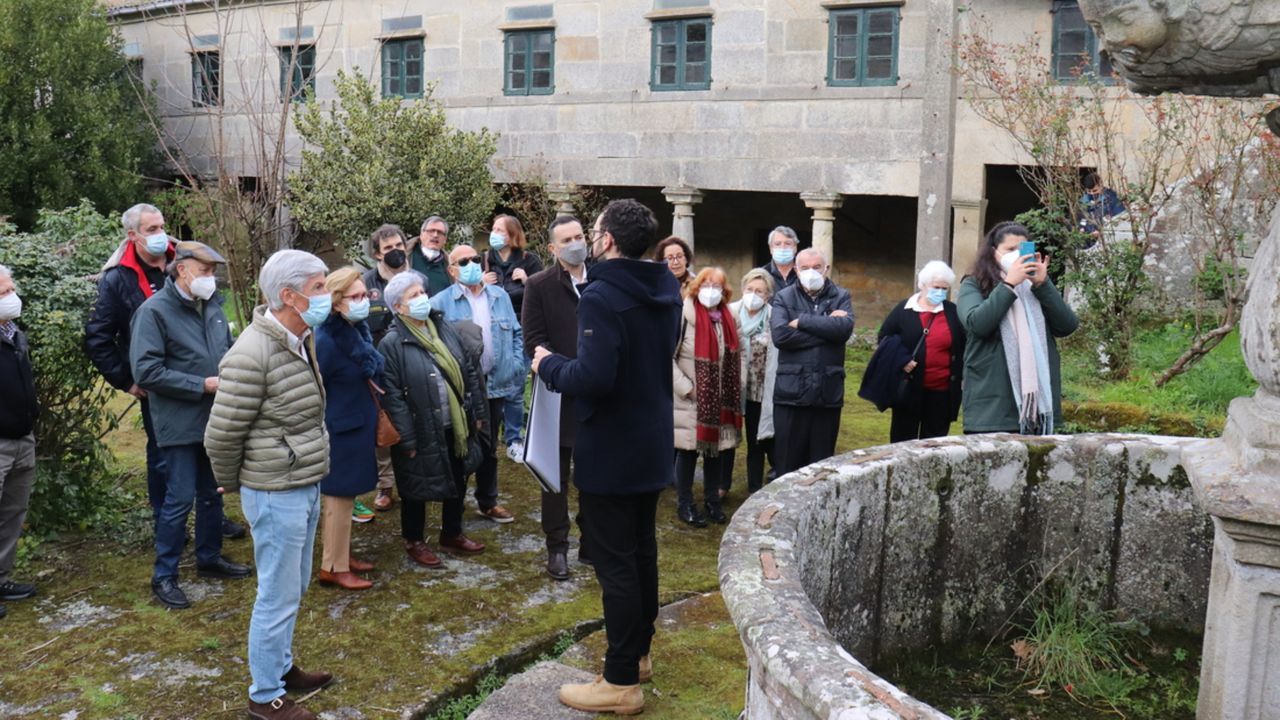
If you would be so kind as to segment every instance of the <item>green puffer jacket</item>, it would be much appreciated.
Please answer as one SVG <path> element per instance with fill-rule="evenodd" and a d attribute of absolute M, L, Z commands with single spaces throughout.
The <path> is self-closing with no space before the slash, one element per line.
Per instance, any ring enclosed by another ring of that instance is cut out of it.
<path fill-rule="evenodd" d="M 965 277 L 961 284 L 956 304 L 959 317 L 966 331 L 963 389 L 963 424 L 965 433 L 1004 432 L 1018 433 L 1019 429 L 1018 412 L 1008 371 L 1000 329 L 1001 321 L 1013 305 L 1017 295 L 1006 285 L 999 284 L 984 298 L 975 278 Z M 1041 305 L 1048 335 L 1046 340 L 1052 387 L 1055 424 L 1062 423 L 1060 364 L 1055 338 L 1066 337 L 1076 330 L 1079 321 L 1050 279 L 1031 290 Z"/>
<path fill-rule="evenodd" d="M 325 423 L 325 398 L 312 338 L 307 338 L 308 363 L 290 349 L 285 329 L 265 315 L 265 305 L 254 309 L 253 320 L 219 364 L 220 386 L 216 394 L 203 441 L 218 485 L 230 491 L 242 486 L 264 491 L 286 490 L 318 483 L 329 471 L 329 441 Z"/>

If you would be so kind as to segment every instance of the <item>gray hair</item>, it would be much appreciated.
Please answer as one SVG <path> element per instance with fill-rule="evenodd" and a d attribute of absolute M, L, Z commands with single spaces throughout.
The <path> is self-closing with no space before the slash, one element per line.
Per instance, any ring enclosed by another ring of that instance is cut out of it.
<path fill-rule="evenodd" d="M 261 269 L 258 279 L 260 290 L 266 298 L 267 306 L 273 310 L 278 310 L 284 305 L 281 294 L 284 289 L 288 288 L 300 293 L 307 280 L 318 274 L 327 275 L 328 269 L 324 262 L 314 255 L 304 251 L 287 249 L 278 251 L 269 257 Z"/>
<path fill-rule="evenodd" d="M 824 268 L 829 268 L 829 261 L 825 253 L 821 250 L 815 247 L 810 247 L 800 251 L 797 255 L 796 260 L 797 264 L 803 257 L 815 255 L 822 259 Z"/>
<path fill-rule="evenodd" d="M 383 289 L 383 298 L 388 308 L 395 312 L 404 295 L 414 287 L 426 288 L 427 278 L 419 272 L 414 270 L 408 270 L 394 276 Z"/>
<path fill-rule="evenodd" d="M 944 282 L 949 286 L 953 284 L 955 279 L 955 273 L 945 262 L 938 260 L 934 260 L 925 264 L 918 274 L 918 289 L 924 289 L 934 282 L 939 280 Z"/>
<path fill-rule="evenodd" d="M 798 246 L 799 240 L 796 231 L 790 227 L 781 225 L 775 228 L 770 232 L 768 240 L 771 244 L 773 234 L 779 234 L 789 239 L 794 244 Z"/>
<path fill-rule="evenodd" d="M 126 232 L 139 232 L 141 227 L 141 217 L 144 213 L 155 214 L 162 214 L 160 210 L 151 204 L 143 203 L 139 203 L 126 210 L 122 215 L 121 220 L 123 228 Z"/>
<path fill-rule="evenodd" d="M 433 215 L 424 220 L 420 228 L 420 232 L 424 232 L 427 228 L 428 225 L 434 222 L 438 222 L 444 225 L 446 234 L 449 232 L 449 224 L 441 217 L 437 215 Z"/>

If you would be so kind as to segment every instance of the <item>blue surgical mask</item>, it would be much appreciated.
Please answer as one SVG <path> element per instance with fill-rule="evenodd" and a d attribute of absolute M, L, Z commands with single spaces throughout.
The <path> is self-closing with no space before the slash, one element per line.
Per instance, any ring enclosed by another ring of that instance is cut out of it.
<path fill-rule="evenodd" d="M 479 284 L 482 278 L 483 270 L 480 263 L 474 261 L 459 268 L 459 280 L 462 284 L 472 286 Z"/>
<path fill-rule="evenodd" d="M 348 310 L 343 314 L 348 321 L 357 322 L 364 320 L 368 317 L 370 306 L 370 302 L 367 298 L 362 300 L 353 300 L 348 302 Z"/>
<path fill-rule="evenodd" d="M 411 299 L 408 303 L 408 315 L 415 320 L 426 321 L 429 317 L 432 310 L 430 298 L 424 294 Z"/>
<path fill-rule="evenodd" d="M 782 248 L 775 248 L 771 251 L 771 255 L 774 262 L 779 265 L 788 265 L 792 263 L 795 257 L 795 252 L 794 248 L 788 247 Z"/>
<path fill-rule="evenodd" d="M 169 246 L 169 238 L 166 233 L 162 232 L 145 237 L 145 244 L 147 252 L 153 255 L 157 256 L 165 254 Z"/>
<path fill-rule="evenodd" d="M 939 305 L 946 301 L 948 294 L 948 289 L 932 288 L 927 291 L 927 297 L 930 303 L 934 305 Z"/>
<path fill-rule="evenodd" d="M 318 295 L 308 297 L 309 303 L 308 308 L 300 314 L 304 322 L 310 327 L 316 327 L 322 324 L 330 315 L 332 308 L 332 298 L 328 292 Z"/>
<path fill-rule="evenodd" d="M 489 244 L 491 249 L 496 250 L 500 250 L 506 246 L 506 239 L 505 235 L 495 232 L 491 232 L 489 236 Z"/>

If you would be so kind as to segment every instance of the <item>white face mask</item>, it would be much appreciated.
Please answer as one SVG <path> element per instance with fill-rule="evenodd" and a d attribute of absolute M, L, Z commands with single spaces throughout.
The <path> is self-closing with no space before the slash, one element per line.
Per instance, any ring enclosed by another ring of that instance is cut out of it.
<path fill-rule="evenodd" d="M 815 269 L 810 268 L 802 270 L 798 273 L 798 277 L 799 281 L 804 288 L 810 292 L 815 292 L 821 289 L 824 284 L 824 277 L 822 273 Z"/>
<path fill-rule="evenodd" d="M 192 279 L 189 284 L 191 294 L 203 300 L 207 300 L 212 297 L 216 290 L 217 282 L 215 276 L 203 276 Z"/>
<path fill-rule="evenodd" d="M 1020 257 L 1018 250 L 1015 249 L 1001 256 L 999 262 L 1004 271 L 1007 272 L 1011 270 Z"/>
<path fill-rule="evenodd" d="M 21 299 L 16 292 L 12 292 L 0 299 L 0 321 L 7 321 L 15 319 L 20 316 L 22 308 L 22 303 Z"/>
<path fill-rule="evenodd" d="M 439 258 L 441 254 L 441 250 L 434 248 L 423 247 L 423 253 L 428 260 L 434 261 Z"/>
<path fill-rule="evenodd" d="M 722 299 L 722 290 L 718 288 L 704 287 L 699 290 L 698 295 L 699 302 L 706 308 L 711 309 L 718 307 Z"/>
<path fill-rule="evenodd" d="M 743 298 L 743 303 L 749 311 L 757 311 L 763 307 L 765 303 L 765 301 L 763 297 L 753 292 L 747 292 Z"/>

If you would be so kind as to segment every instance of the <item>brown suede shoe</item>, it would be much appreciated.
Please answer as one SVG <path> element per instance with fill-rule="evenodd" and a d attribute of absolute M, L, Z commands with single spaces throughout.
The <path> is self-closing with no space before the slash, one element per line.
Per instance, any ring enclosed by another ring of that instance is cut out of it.
<path fill-rule="evenodd" d="M 562 685 L 559 690 L 559 698 L 562 703 L 576 709 L 596 713 L 613 713 L 619 715 L 633 715 L 642 712 L 644 708 L 644 695 L 639 685 L 623 686 L 613 685 L 605 680 L 599 675 L 594 682 L 585 684 L 570 684 Z"/>
<path fill-rule="evenodd" d="M 413 561 L 426 567 L 433 568 L 438 568 L 442 566 L 442 560 L 433 552 L 432 552 L 424 541 L 405 542 L 406 552 Z"/>
<path fill-rule="evenodd" d="M 377 511 L 386 511 L 391 509 L 395 503 L 393 492 L 391 488 L 379 488 L 374 503 L 374 509 Z"/>
<path fill-rule="evenodd" d="M 328 685 L 334 680 L 331 673 L 321 671 L 313 672 L 302 671 L 295 663 L 282 678 L 286 691 L 295 692 L 306 692 L 322 688 Z"/>
<path fill-rule="evenodd" d="M 359 560 L 353 556 L 349 558 L 348 564 L 351 572 L 370 572 L 375 570 L 375 564 L 368 562 Z"/>
<path fill-rule="evenodd" d="M 439 540 L 440 547 L 461 554 L 477 554 L 483 552 L 486 546 L 482 543 L 470 539 L 461 534 L 453 537 L 446 537 L 442 535 Z"/>
<path fill-rule="evenodd" d="M 251 701 L 247 704 L 249 717 L 258 720 L 317 720 L 317 715 L 297 705 L 290 700 L 282 696 L 266 704 L 261 704 Z"/>
<path fill-rule="evenodd" d="M 317 581 L 322 585 L 335 586 L 350 590 L 365 590 L 373 587 L 373 583 L 360 577 L 352 572 L 334 572 L 323 570 L 318 571 Z"/>

